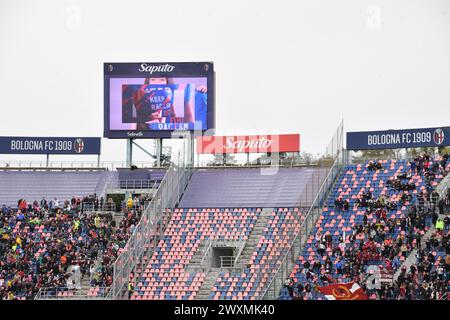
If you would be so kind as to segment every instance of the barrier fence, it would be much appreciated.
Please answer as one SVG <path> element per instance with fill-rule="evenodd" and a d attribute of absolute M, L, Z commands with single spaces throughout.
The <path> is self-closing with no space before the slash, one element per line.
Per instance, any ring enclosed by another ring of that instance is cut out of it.
<path fill-rule="evenodd" d="M 106 300 L 110 292 L 110 287 L 95 287 L 95 294 L 76 294 L 79 292 L 89 292 L 89 290 L 93 288 L 89 287 L 81 287 L 76 290 L 65 287 L 61 287 L 57 288 L 41 288 L 33 300 Z"/>
<path fill-rule="evenodd" d="M 87 170 L 105 170 L 112 171 L 123 168 L 128 168 L 126 162 L 104 162 L 82 161 L 51 161 L 47 163 L 44 161 L 11 161 L 5 160 L 0 162 L 0 170 L 64 170 L 68 171 Z M 233 163 L 223 163 L 215 162 L 211 159 L 197 159 L 195 166 L 199 168 L 224 167 L 260 167 L 276 165 L 283 167 L 320 166 L 323 161 L 323 158 L 312 158 L 307 160 L 299 158 L 282 158 L 273 156 L 271 159 L 261 160 L 258 164 L 255 160 L 249 162 L 245 159 L 235 158 Z M 157 167 L 155 162 L 137 162 L 133 161 L 133 165 L 140 169 L 167 169 L 169 165 Z"/>
<path fill-rule="evenodd" d="M 127 243 L 116 260 L 113 264 L 113 282 L 110 295 L 107 299 L 124 299 L 127 294 L 127 288 L 131 273 L 137 274 L 139 270 L 143 269 L 144 257 L 149 251 L 156 246 L 163 234 L 166 215 L 171 212 L 179 200 L 186 187 L 192 173 L 192 159 L 188 156 L 191 146 L 191 140 L 187 138 L 186 142 L 181 146 L 181 150 L 172 159 L 172 164 L 167 170 L 163 179 L 158 186 L 155 185 L 152 191 L 153 197 L 144 210 L 142 214 L 141 219 Z"/>
<path fill-rule="evenodd" d="M 116 206 L 114 202 L 110 203 L 105 203 L 101 204 L 93 202 L 82 202 L 82 211 L 87 213 L 91 212 L 95 212 L 112 213 L 116 212 Z"/>
<path fill-rule="evenodd" d="M 107 187 L 108 190 L 113 189 L 123 189 L 127 190 L 142 189 L 153 189 L 158 186 L 160 182 L 155 180 L 147 179 L 128 179 L 124 180 L 123 179 L 119 180 L 115 180 L 110 182 Z"/>
<path fill-rule="evenodd" d="M 14 161 L 4 160 L 0 162 L 0 170 L 15 169 L 19 170 L 22 169 L 26 170 L 27 169 L 71 169 L 76 170 L 80 169 L 89 170 L 89 169 L 96 170 L 102 169 L 111 171 L 115 170 L 119 168 L 128 168 L 127 163 L 119 161 L 48 161 L 50 162 L 42 161 Z M 143 162 L 134 162 L 132 164 L 138 168 L 155 168 L 155 161 L 145 161 Z"/>

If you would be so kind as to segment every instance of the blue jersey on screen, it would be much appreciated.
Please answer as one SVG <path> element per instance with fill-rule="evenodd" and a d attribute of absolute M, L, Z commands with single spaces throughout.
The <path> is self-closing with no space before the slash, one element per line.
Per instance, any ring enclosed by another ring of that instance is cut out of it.
<path fill-rule="evenodd" d="M 203 93 L 199 91 L 196 91 L 195 98 L 195 118 L 196 122 L 201 122 L 201 128 L 203 129 L 207 129 L 207 93 Z"/>

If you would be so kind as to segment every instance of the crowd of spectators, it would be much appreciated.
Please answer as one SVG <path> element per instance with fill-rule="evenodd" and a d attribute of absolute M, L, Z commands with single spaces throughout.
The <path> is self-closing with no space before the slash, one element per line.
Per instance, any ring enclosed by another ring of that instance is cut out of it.
<path fill-rule="evenodd" d="M 338 197 L 335 201 L 335 205 L 339 210 L 344 211 L 348 211 L 350 207 L 350 204 L 348 200 L 343 200 L 342 197 Z"/>
<path fill-rule="evenodd" d="M 375 200 L 370 191 L 365 192 L 355 200 L 355 206 L 366 208 L 362 224 L 354 224 L 351 234 L 342 234 L 334 240 L 330 234 L 322 235 L 319 231 L 315 236 L 316 251 L 319 258 L 311 263 L 307 261 L 300 267 L 300 272 L 304 274 L 306 281 L 295 283 L 294 279 L 287 279 L 282 290 L 286 290 L 292 299 L 321 299 L 317 287 L 340 282 L 357 282 L 372 299 L 440 299 L 446 296 L 450 288 L 450 254 L 449 237 L 450 221 L 449 217 L 439 218 L 439 214 L 449 213 L 450 193 L 440 198 L 432 184 L 437 174 L 444 174 L 448 156 L 444 156 L 441 161 L 430 161 L 430 157 L 425 154 L 412 161 L 410 170 L 400 174 L 392 179 L 388 187 L 403 192 L 397 203 L 382 195 Z M 378 266 L 392 276 L 392 281 L 383 281 L 380 287 L 367 286 L 368 280 L 372 273 L 368 267 L 373 265 Z M 401 268 L 402 263 L 409 256 L 413 249 L 417 249 L 416 262 L 409 270 L 401 269 L 398 279 L 393 280 L 394 273 Z M 411 191 L 416 189 L 411 179 L 415 173 L 426 179 L 426 190 L 415 194 Z M 408 203 L 412 203 L 401 218 L 388 218 L 388 212 Z M 346 210 L 345 205 L 346 201 L 339 197 L 334 203 L 339 210 Z M 427 242 L 422 244 L 422 237 L 430 228 L 436 230 Z M 372 161 L 369 166 L 377 166 Z M 398 181 L 401 185 L 410 187 L 399 187 Z M 402 180 L 408 180 L 405 185 Z M 375 223 L 369 223 L 375 218 Z"/>
<path fill-rule="evenodd" d="M 134 230 L 139 220 L 143 210 L 144 197 L 136 197 L 131 208 L 125 208 L 123 217 L 117 226 L 111 214 L 84 212 L 80 205 L 84 200 L 74 198 L 62 203 L 55 199 L 48 201 L 44 199 L 39 202 L 27 203 L 25 199 L 19 199 L 17 208 L 11 208 L 3 205 L 0 212 L 0 299 L 32 299 L 40 288 L 60 288 L 67 291 L 73 284 L 74 278 L 74 268 L 80 272 L 83 277 L 88 277 L 92 286 L 109 287 L 112 283 L 112 265 Z M 78 283 L 74 288 L 80 288 Z M 100 199 L 97 204 L 102 204 Z"/>
<path fill-rule="evenodd" d="M 448 231 L 442 230 L 436 231 L 426 242 L 425 246 L 420 245 L 415 256 L 416 262 L 410 266 L 409 271 L 403 266 L 397 280 L 391 283 L 382 283 L 379 289 L 375 290 L 375 295 L 377 299 L 390 300 L 433 300 L 448 299 L 447 295 L 449 291 L 450 257 L 450 246 L 448 229 L 449 225 L 448 220 L 444 228 Z"/>
<path fill-rule="evenodd" d="M 443 154 L 440 161 L 434 161 L 428 153 L 423 153 L 415 158 L 410 162 L 410 166 L 412 173 L 416 172 L 418 174 L 422 174 L 422 171 L 426 173 L 430 171 L 436 172 L 439 171 L 439 173 L 445 176 L 447 172 L 445 168 L 449 158 L 449 154 Z"/>

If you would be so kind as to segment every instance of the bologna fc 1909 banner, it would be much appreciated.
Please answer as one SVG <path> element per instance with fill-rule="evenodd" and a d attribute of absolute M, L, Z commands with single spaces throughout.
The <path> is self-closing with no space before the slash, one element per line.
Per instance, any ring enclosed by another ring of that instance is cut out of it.
<path fill-rule="evenodd" d="M 450 146 L 450 127 L 437 127 L 435 128 L 409 129 L 399 130 L 376 131 L 360 132 L 347 132 L 347 150 L 353 150 L 382 149 L 408 148 L 425 147 L 431 147 Z"/>
<path fill-rule="evenodd" d="M 0 154 L 77 154 L 81 155 L 94 154 L 100 154 L 101 144 L 101 138 L 95 137 L 57 137 L 53 138 L 49 137 L 0 137 Z"/>

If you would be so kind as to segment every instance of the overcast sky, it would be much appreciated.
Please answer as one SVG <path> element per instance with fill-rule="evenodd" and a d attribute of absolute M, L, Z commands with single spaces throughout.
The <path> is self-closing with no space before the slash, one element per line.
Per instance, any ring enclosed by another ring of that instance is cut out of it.
<path fill-rule="evenodd" d="M 216 121 L 218 134 L 278 132 L 283 133 L 299 132 L 302 136 L 302 149 L 314 153 L 323 152 L 340 119 L 344 117 L 345 131 L 427 127 L 450 125 L 450 0 L 340 0 L 252 1 L 172 0 L 162 1 L 142 0 L 113 1 L 71 0 L 0 0 L 0 108 L 1 112 L 0 136 L 103 136 L 103 62 L 214 61 L 216 74 Z M 125 140 L 102 139 L 102 156 L 103 160 L 125 160 Z M 147 160 L 143 153 L 135 152 L 135 160 Z M 19 159 L 19 155 L 2 157 L 4 159 Z M 27 156 L 34 159 L 44 159 L 44 156 Z M 65 161 L 67 155 L 54 158 Z"/>

